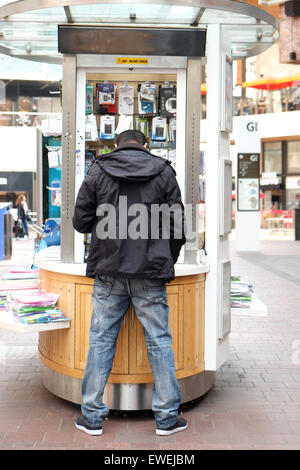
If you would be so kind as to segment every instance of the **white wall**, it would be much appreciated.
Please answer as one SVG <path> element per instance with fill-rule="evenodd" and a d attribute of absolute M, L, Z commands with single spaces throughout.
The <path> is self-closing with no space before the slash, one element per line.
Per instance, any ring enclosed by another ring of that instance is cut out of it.
<path fill-rule="evenodd" d="M 261 138 L 274 137 L 282 137 L 289 136 L 300 135 L 300 111 L 291 111 L 289 112 L 269 113 L 250 116 L 246 116 L 252 118 L 259 123 L 260 135 Z M 239 117 L 235 117 L 233 120 L 233 138 L 235 138 L 235 124 L 238 119 L 242 119 L 243 116 Z"/>
<path fill-rule="evenodd" d="M 263 114 L 259 114 L 248 116 L 237 116 L 233 118 L 233 131 L 230 137 L 231 141 L 235 140 L 236 126 L 237 121 L 241 119 L 250 118 L 259 123 L 260 135 L 261 138 L 278 138 L 288 136 L 293 136 L 300 135 L 300 111 L 291 111 L 289 112 L 269 113 Z M 207 136 L 207 125 L 206 120 L 202 120 L 200 130 L 201 137 L 200 138 L 201 142 L 200 146 L 201 148 L 205 147 Z"/>
<path fill-rule="evenodd" d="M 12 127 L 0 126 L 0 172 L 9 171 L 27 171 L 34 172 L 36 171 L 37 151 L 37 129 L 34 127 Z"/>

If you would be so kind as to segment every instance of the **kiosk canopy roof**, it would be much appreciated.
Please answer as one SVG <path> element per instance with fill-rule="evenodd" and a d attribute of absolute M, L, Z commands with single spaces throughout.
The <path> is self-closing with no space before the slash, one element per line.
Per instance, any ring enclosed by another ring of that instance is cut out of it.
<path fill-rule="evenodd" d="M 0 52 L 16 57 L 52 63 L 61 63 L 61 56 L 58 52 L 57 37 L 57 24 L 92 25 L 100 25 L 162 27 L 204 28 L 211 24 L 220 24 L 230 32 L 232 43 L 232 55 L 234 59 L 248 57 L 262 52 L 273 44 L 278 37 L 278 23 L 276 19 L 264 10 L 245 3 L 232 0 L 159 0 L 155 1 L 143 0 L 116 1 L 98 0 L 29 0 L 15 1 L 0 0 Z"/>

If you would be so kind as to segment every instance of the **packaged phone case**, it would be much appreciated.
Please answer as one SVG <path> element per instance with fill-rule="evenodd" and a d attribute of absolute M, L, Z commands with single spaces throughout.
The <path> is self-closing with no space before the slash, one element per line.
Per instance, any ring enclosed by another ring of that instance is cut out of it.
<path fill-rule="evenodd" d="M 106 115 L 101 117 L 100 130 L 100 138 L 104 140 L 111 140 L 115 138 L 115 116 Z"/>
<path fill-rule="evenodd" d="M 159 112 L 161 117 L 173 117 L 176 113 L 176 87 L 174 86 L 161 86 L 159 92 Z"/>
<path fill-rule="evenodd" d="M 85 113 L 88 114 L 92 114 L 93 112 L 93 85 L 88 83 L 86 85 L 86 106 Z"/>
<path fill-rule="evenodd" d="M 147 82 L 140 85 L 139 84 L 138 99 L 138 110 L 139 114 L 155 114 L 156 112 L 156 85 L 152 83 Z"/>
<path fill-rule="evenodd" d="M 125 116 L 134 114 L 134 88 L 131 86 L 125 85 L 118 87 L 118 113 L 121 115 L 125 115 Z"/>
<path fill-rule="evenodd" d="M 149 126 L 148 121 L 146 118 L 142 118 L 138 117 L 140 118 L 136 118 L 136 130 L 138 130 L 142 132 L 145 136 L 147 140 L 148 139 L 149 133 Z"/>
<path fill-rule="evenodd" d="M 167 137 L 167 122 L 166 118 L 156 117 L 152 119 L 152 130 L 151 137 L 153 141 L 165 141 Z"/>
<path fill-rule="evenodd" d="M 96 83 L 96 93 L 97 113 L 100 114 L 117 113 L 117 83 L 109 83 L 106 82 L 102 83 Z"/>
<path fill-rule="evenodd" d="M 86 115 L 85 122 L 85 139 L 89 141 L 94 141 L 98 140 L 98 132 L 97 127 L 96 116 L 92 114 L 88 114 L 90 115 Z"/>
<path fill-rule="evenodd" d="M 170 142 L 175 143 L 176 143 L 176 118 L 171 118 L 169 122 L 169 138 Z"/>

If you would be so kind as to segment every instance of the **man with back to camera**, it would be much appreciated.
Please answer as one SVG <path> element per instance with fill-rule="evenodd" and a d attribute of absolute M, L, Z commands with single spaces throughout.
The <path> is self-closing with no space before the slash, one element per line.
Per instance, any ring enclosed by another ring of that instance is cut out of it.
<path fill-rule="evenodd" d="M 171 348 L 172 339 L 168 324 L 169 308 L 167 302 L 166 283 L 174 279 L 174 264 L 177 260 L 182 246 L 185 242 L 184 227 L 184 212 L 180 191 L 173 168 L 167 160 L 153 155 L 146 149 L 146 138 L 141 131 L 129 130 L 121 133 L 117 139 L 117 148 L 108 154 L 98 157 L 91 167 L 78 192 L 73 219 L 73 228 L 82 233 L 93 233 L 87 263 L 86 276 L 95 278 L 92 297 L 93 303 L 93 313 L 91 322 L 89 349 L 82 386 L 82 396 L 81 415 L 76 422 L 76 427 L 90 435 L 102 435 L 102 421 L 109 415 L 109 409 L 102 401 L 104 389 L 112 368 L 118 334 L 125 314 L 131 301 L 137 316 L 143 327 L 148 356 L 154 379 L 152 402 L 152 408 L 156 423 L 156 435 L 169 435 L 187 428 L 187 421 L 177 415 L 181 399 L 180 388 L 176 378 L 173 352 Z M 142 218 L 141 231 L 151 226 L 151 206 L 159 204 L 180 207 L 180 231 L 175 235 L 174 215 L 170 215 L 169 236 L 151 237 L 152 233 L 147 237 L 129 237 L 130 223 L 134 218 L 124 213 L 122 204 L 125 200 L 129 209 L 135 204 L 143 204 L 146 208 L 146 220 Z M 105 215 L 107 222 L 110 206 L 116 211 L 117 228 L 107 232 L 102 237 L 100 227 Z"/>

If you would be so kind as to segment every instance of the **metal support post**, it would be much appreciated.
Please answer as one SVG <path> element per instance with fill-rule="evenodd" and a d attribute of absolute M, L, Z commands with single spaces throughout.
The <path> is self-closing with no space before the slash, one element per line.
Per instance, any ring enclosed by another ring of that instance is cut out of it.
<path fill-rule="evenodd" d="M 61 210 L 61 262 L 70 263 L 74 262 L 74 232 L 72 224 L 72 219 L 74 207 L 75 195 L 75 163 L 76 141 L 76 55 L 64 55 L 63 60 L 63 77 L 62 100 L 63 117 L 62 130 L 62 179 L 61 184 L 63 196 Z"/>
<path fill-rule="evenodd" d="M 187 93 L 186 128 L 186 157 L 185 180 L 185 202 L 188 207 L 186 212 L 187 218 L 188 238 L 192 235 L 192 239 L 188 240 L 185 250 L 185 255 L 184 260 L 185 264 L 195 264 L 197 255 L 198 247 L 199 232 L 198 228 L 199 224 L 199 215 L 198 211 L 199 197 L 200 146 L 200 117 L 201 99 L 200 95 L 201 85 L 201 59 L 189 59 L 187 67 Z"/>

